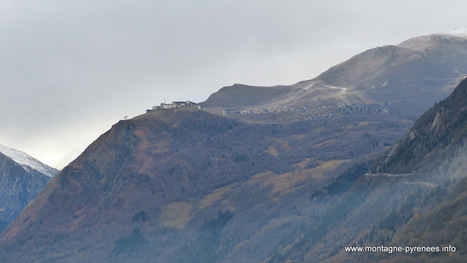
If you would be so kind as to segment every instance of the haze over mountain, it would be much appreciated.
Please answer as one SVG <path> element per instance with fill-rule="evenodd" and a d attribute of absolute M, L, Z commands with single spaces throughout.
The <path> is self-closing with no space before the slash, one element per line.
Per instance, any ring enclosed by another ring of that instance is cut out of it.
<path fill-rule="evenodd" d="M 34 199 L 52 177 L 58 173 L 58 170 L 51 168 L 28 155 L 23 152 L 0 145 L 0 232 L 14 219 L 15 219 L 26 205 L 33 199 Z"/>
<path fill-rule="evenodd" d="M 433 107 L 419 118 L 411 130 L 394 146 L 378 159 L 368 173 L 345 174 L 340 177 L 323 192 L 312 195 L 313 200 L 319 200 L 325 196 L 334 196 L 334 204 L 315 221 L 289 236 L 289 241 L 284 241 L 268 262 L 372 262 L 386 260 L 386 262 L 464 262 L 467 258 L 467 235 L 465 231 L 467 211 L 467 165 L 465 161 L 467 157 L 467 79 L 464 79 L 449 97 Z M 356 182 L 346 191 L 340 191 L 340 186 L 347 184 L 349 180 Z M 346 251 L 345 247 L 363 248 L 363 250 L 350 250 Z M 395 250 L 401 246 L 400 252 Z"/>
<path fill-rule="evenodd" d="M 463 31 L 458 31 L 447 34 L 437 34 L 413 38 L 396 45 L 392 45 L 374 48 L 357 55 L 346 61 L 331 68 L 314 79 L 300 82 L 290 86 L 262 87 L 256 87 L 237 84 L 230 87 L 225 87 L 213 94 L 201 105 L 209 109 L 229 109 L 235 112 L 251 109 L 255 110 L 268 109 L 272 111 L 282 110 L 290 108 L 300 109 L 304 107 L 313 108 L 328 106 L 327 112 L 336 111 L 339 104 L 376 104 L 384 106 L 392 112 L 405 118 L 414 120 L 435 103 L 449 95 L 452 90 L 467 73 L 467 38 Z"/>
<path fill-rule="evenodd" d="M 356 115 L 350 120 L 328 121 L 329 130 L 323 128 L 324 121 L 302 121 L 291 124 L 247 124 L 213 115 L 196 109 L 182 108 L 156 111 L 118 123 L 89 146 L 83 154 L 60 172 L 2 235 L 0 258 L 43 261 L 92 260 L 115 262 L 127 260 L 136 256 L 139 261 L 153 260 L 179 262 L 188 261 L 195 256 L 202 261 L 215 261 L 226 256 L 226 251 L 232 251 L 232 258 L 242 255 L 244 247 L 238 245 L 251 239 L 264 251 L 253 258 L 257 259 L 271 252 L 265 240 L 270 237 L 258 235 L 257 231 L 270 223 L 271 218 L 280 218 L 283 209 L 289 210 L 289 198 L 304 196 L 330 181 L 343 164 L 354 158 L 364 158 L 375 151 L 381 151 L 385 144 L 392 144 L 407 127 L 408 123 L 391 119 L 381 114 Z M 235 239 L 226 243 L 219 240 L 227 237 L 219 234 L 229 221 L 234 222 L 226 231 Z M 361 130 L 354 124 L 361 119 Z M 335 129 L 346 122 L 349 127 Z M 237 223 L 245 227 L 237 230 Z"/>
<path fill-rule="evenodd" d="M 0 235 L 0 259 L 4 261 L 71 262 L 97 261 L 102 262 L 273 262 L 325 260 L 345 260 L 348 255 L 342 255 L 343 247 L 362 240 L 362 244 L 390 241 L 411 218 L 416 204 L 428 216 L 431 205 L 441 205 L 447 193 L 457 193 L 454 177 L 462 178 L 460 172 L 450 177 L 449 186 L 429 205 L 421 203 L 438 181 L 418 175 L 405 182 L 398 176 L 363 176 L 369 169 L 378 171 L 384 168 L 370 168 L 370 161 L 381 155 L 413 126 L 412 119 L 421 108 L 432 106 L 467 70 L 462 62 L 454 63 L 455 57 L 465 56 L 466 41 L 459 36 L 428 36 L 430 44 L 416 39 L 395 47 L 385 47 L 368 51 L 323 73 L 320 77 L 288 87 L 261 88 L 237 85 L 222 89 L 203 104 L 210 112 L 221 113 L 224 109 L 228 116 L 221 116 L 193 108 L 181 108 L 152 111 L 132 119 L 119 122 L 93 142 L 79 157 L 64 168 Z M 434 109 L 441 116 L 430 120 L 434 132 L 438 129 L 448 131 L 445 136 L 456 138 L 464 134 L 448 125 L 451 114 L 443 115 L 439 109 Z M 430 139 L 431 149 L 443 150 L 436 132 Z M 448 99 L 443 105 L 445 112 L 455 112 L 452 105 L 465 105 L 464 101 L 453 103 Z M 434 58 L 445 51 L 452 64 L 447 65 Z M 461 106 L 456 123 L 464 128 L 464 110 Z M 425 80 L 438 69 L 440 80 L 436 89 L 435 79 Z M 438 150 L 424 155 L 424 161 L 438 155 Z M 408 198 L 418 187 L 420 195 Z M 462 94 L 464 83 L 453 94 Z M 420 95 L 408 98 L 405 92 Z M 366 235 L 373 226 L 375 235 Z M 419 159 L 410 160 L 415 167 Z M 429 61 L 431 66 L 420 70 Z M 457 142 L 452 149 L 461 149 Z M 245 115 L 235 113 L 246 109 Z M 272 114 L 273 107 L 281 110 Z M 415 74 L 412 80 L 407 72 Z"/>

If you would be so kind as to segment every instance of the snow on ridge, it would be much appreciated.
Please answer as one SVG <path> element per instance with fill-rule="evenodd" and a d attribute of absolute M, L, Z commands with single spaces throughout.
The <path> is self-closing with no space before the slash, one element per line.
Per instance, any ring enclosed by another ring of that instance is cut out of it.
<path fill-rule="evenodd" d="M 462 28 L 460 29 L 456 28 L 454 29 L 449 31 L 445 34 L 451 35 L 458 36 L 462 37 L 467 38 L 467 28 Z"/>
<path fill-rule="evenodd" d="M 440 39 L 453 39 L 457 37 L 461 37 L 462 38 L 467 39 L 467 28 L 462 28 L 464 29 L 454 29 L 444 33 L 439 33 L 427 35 L 420 36 L 411 38 L 400 43 L 399 46 L 404 46 L 409 47 L 413 46 L 420 47 L 420 44 L 425 45 L 421 47 L 424 47 L 429 46 L 432 42 L 437 40 Z"/>
<path fill-rule="evenodd" d="M 45 165 L 36 159 L 21 151 L 14 149 L 6 147 L 7 146 L 0 145 L 0 152 L 14 160 L 14 161 L 20 165 L 26 170 L 31 173 L 31 170 L 35 170 L 40 172 L 47 176 L 52 177 L 56 174 L 56 170 L 52 168 Z"/>

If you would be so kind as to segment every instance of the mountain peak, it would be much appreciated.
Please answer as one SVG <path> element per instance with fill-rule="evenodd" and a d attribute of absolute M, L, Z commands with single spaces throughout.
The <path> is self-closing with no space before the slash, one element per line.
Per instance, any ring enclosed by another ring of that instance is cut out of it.
<path fill-rule="evenodd" d="M 200 104 L 204 109 L 216 114 L 234 115 L 243 119 L 256 119 L 255 113 L 279 113 L 292 111 L 297 112 L 296 118 L 320 118 L 329 114 L 335 116 L 341 110 L 339 105 L 351 104 L 378 106 L 387 112 L 409 120 L 414 121 L 437 101 L 446 98 L 467 72 L 466 60 L 467 56 L 467 38 L 464 34 L 467 30 L 463 29 L 443 33 L 433 34 L 411 38 L 397 45 L 388 45 L 370 49 L 354 56 L 346 61 L 332 67 L 315 78 L 286 86 L 278 86 L 266 87 L 237 84 L 222 88 Z"/>
<path fill-rule="evenodd" d="M 448 44 L 464 42 L 467 38 L 466 29 L 457 29 L 444 33 L 440 33 L 420 36 L 411 38 L 399 44 L 400 47 L 413 48 L 419 50 L 423 50 L 429 47 L 438 45 L 442 43 Z"/>
<path fill-rule="evenodd" d="M 49 177 L 53 177 L 57 172 L 58 171 L 54 169 L 45 165 L 38 160 L 23 152 L 18 150 L 1 145 L 0 146 L 0 152 L 12 159 L 30 173 L 31 170 L 35 170 Z"/>
<path fill-rule="evenodd" d="M 467 38 L 467 28 L 462 28 L 460 29 L 456 28 L 454 29 L 453 29 L 447 32 L 446 34 L 451 35 L 458 36 L 462 37 Z"/>
<path fill-rule="evenodd" d="M 58 170 L 52 168 L 47 166 L 25 153 L 21 151 L 0 145 L 0 233 L 5 227 L 18 216 L 25 206 L 35 198 L 51 178 L 57 174 Z M 0 261 L 4 262 L 3 257 Z"/>

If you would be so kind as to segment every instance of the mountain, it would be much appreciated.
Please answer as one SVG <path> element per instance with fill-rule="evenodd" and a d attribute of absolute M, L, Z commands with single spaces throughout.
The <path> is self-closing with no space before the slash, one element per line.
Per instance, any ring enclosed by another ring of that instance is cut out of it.
<path fill-rule="evenodd" d="M 385 173 L 409 173 L 412 171 L 423 170 L 429 168 L 438 166 L 440 162 L 457 150 L 459 145 L 463 145 L 464 141 L 467 136 L 467 127 L 466 123 L 467 117 L 467 81 L 465 78 L 449 97 L 437 104 L 420 117 L 408 134 L 407 134 L 387 153 L 378 160 L 372 172 Z"/>
<path fill-rule="evenodd" d="M 317 109 L 326 106 L 325 113 L 331 113 L 339 111 L 343 105 L 377 105 L 405 119 L 415 120 L 435 103 L 448 96 L 453 89 L 467 73 L 467 37 L 461 33 L 456 31 L 446 34 L 437 34 L 413 38 L 396 45 L 391 45 L 374 48 L 361 53 L 340 64 L 336 65 L 312 80 L 303 81 L 289 86 L 261 87 L 254 87 L 236 84 L 230 87 L 225 87 L 213 94 L 201 105 L 206 108 L 215 111 L 221 109 L 228 110 L 233 113 L 248 110 L 256 111 L 264 109 L 275 112 L 293 109 L 315 109 L 308 111 L 308 115 L 323 114 Z M 259 94 L 264 90 L 268 90 L 264 97 Z"/>
<path fill-rule="evenodd" d="M 10 158 L 22 167 L 23 169 L 32 174 L 38 174 L 45 175 L 51 178 L 57 174 L 58 170 L 54 168 L 48 166 L 42 163 L 38 160 L 21 151 L 0 145 L 0 153 Z"/>
<path fill-rule="evenodd" d="M 438 185 L 448 185 L 434 172 L 424 177 L 421 170 L 405 172 L 400 160 L 389 163 L 376 158 L 383 155 L 414 125 L 412 120 L 423 107 L 427 109 L 439 100 L 438 95 L 451 89 L 450 85 L 467 71 L 461 62 L 446 65 L 431 57 L 430 45 L 414 38 L 418 44 L 419 56 L 404 56 L 415 52 L 410 43 L 387 48 L 370 50 L 361 60 L 354 57 L 354 66 L 344 62 L 315 79 L 290 86 L 256 87 L 241 85 L 223 88 L 203 103 L 205 110 L 190 108 L 160 109 L 117 123 L 93 142 L 79 157 L 62 170 L 0 235 L 0 261 L 43 262 L 270 262 L 333 260 L 358 257 L 342 254 L 343 247 L 352 244 L 378 244 L 397 238 L 416 212 L 430 217 L 431 208 L 441 204 L 446 192 L 433 193 Z M 462 37 L 433 35 L 433 55 L 445 50 L 462 57 L 465 43 Z M 444 79 L 436 87 L 418 67 L 426 66 L 421 61 L 433 63 L 428 71 Z M 458 193 L 458 180 L 450 177 L 447 192 Z M 415 165 L 420 160 L 430 161 L 430 152 L 410 162 Z M 444 129 L 448 116 L 440 113 L 440 130 Z M 410 94 L 420 94 L 408 99 L 402 90 L 404 86 Z M 405 173 L 391 174 L 392 165 Z M 439 166 L 450 171 L 446 158 Z M 378 87 L 368 79 L 383 81 Z M 413 71 L 413 79 L 402 75 Z M 372 166 L 372 159 L 377 159 L 378 166 Z M 378 67 L 387 67 L 377 74 Z M 406 69 L 402 73 L 393 67 Z M 385 74 L 385 69 L 396 75 Z M 447 103 L 444 110 L 451 112 Z M 435 74 L 440 69 L 444 74 Z M 427 99 L 432 92 L 436 95 Z"/>
<path fill-rule="evenodd" d="M 243 108 L 250 107 L 257 104 L 261 105 L 270 103 L 276 100 L 280 100 L 292 90 L 293 87 L 287 86 L 262 87 L 236 84 L 231 87 L 225 87 L 210 96 L 206 101 L 202 103 L 202 106 L 206 108 L 213 108 L 217 107 L 224 108 L 229 108 L 231 107 L 236 108 L 240 107 Z"/>
<path fill-rule="evenodd" d="M 343 170 L 355 158 L 365 158 L 385 149 L 384 142 L 392 145 L 409 124 L 380 115 L 356 115 L 352 120 L 328 121 L 302 121 L 284 124 L 250 124 L 215 115 L 193 108 L 180 108 L 154 111 L 129 120 L 120 121 L 88 147 L 80 156 L 61 171 L 0 236 L 0 259 L 5 260 L 61 262 L 91 260 L 103 262 L 124 262 L 131 259 L 136 262 L 146 262 L 151 259 L 162 262 L 191 262 L 194 257 L 204 262 L 214 262 L 222 258 L 244 255 L 245 243 L 254 243 L 261 252 L 254 255 L 252 262 L 271 254 L 269 242 L 264 242 L 288 229 L 282 229 L 277 233 L 264 232 L 264 237 L 259 231 L 283 217 L 287 221 L 287 214 L 296 212 L 287 200 L 306 197 L 307 193 L 329 183 L 337 171 Z M 323 125 L 331 127 L 346 126 L 329 132 Z M 336 149 L 335 142 L 339 142 L 340 148 Z M 358 118 L 361 122 L 353 123 Z"/>
<path fill-rule="evenodd" d="M 326 196 L 334 196 L 335 202 L 319 217 L 310 224 L 289 236 L 289 240 L 278 246 L 276 254 L 269 258 L 268 262 L 378 262 L 464 262 L 467 258 L 467 236 L 465 232 L 467 211 L 467 175 L 466 171 L 467 145 L 467 79 L 464 79 L 449 97 L 434 106 L 418 119 L 412 129 L 374 163 L 367 174 L 361 171 L 351 175 L 344 174 L 328 187 L 324 194 L 316 194 L 312 196 L 315 200 Z M 354 183 L 340 192 L 341 188 L 335 186 L 354 180 Z"/>
<path fill-rule="evenodd" d="M 45 165 L 23 152 L 0 145 L 0 232 L 16 217 L 29 202 L 37 196 L 39 192 L 54 175 L 59 171 Z"/>

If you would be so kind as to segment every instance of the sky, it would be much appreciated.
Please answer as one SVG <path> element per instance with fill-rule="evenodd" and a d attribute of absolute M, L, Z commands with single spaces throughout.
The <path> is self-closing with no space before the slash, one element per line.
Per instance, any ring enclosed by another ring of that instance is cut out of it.
<path fill-rule="evenodd" d="M 35 1 L 0 0 L 0 144 L 23 151 L 51 166 L 61 169 L 83 152 L 86 147 L 119 120 L 143 114 L 145 110 L 164 101 L 185 100 L 200 102 L 221 88 L 238 83 L 263 86 L 286 85 L 313 78 L 330 68 L 367 49 L 385 45 L 394 45 L 412 37 L 449 31 L 455 28 L 465 28 L 466 0 L 436 0 L 330 0 L 176 0 L 172 1 L 146 0 L 125 1 L 117 0 L 52 0 Z"/>

